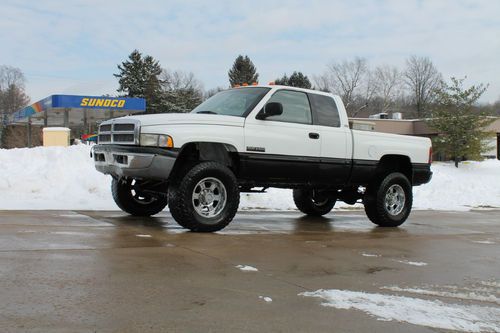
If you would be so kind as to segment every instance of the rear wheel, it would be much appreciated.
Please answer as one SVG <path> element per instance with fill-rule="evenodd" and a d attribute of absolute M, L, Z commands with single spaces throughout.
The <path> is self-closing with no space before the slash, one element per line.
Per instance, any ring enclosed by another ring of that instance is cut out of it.
<path fill-rule="evenodd" d="M 336 198 L 327 195 L 313 190 L 299 189 L 293 189 L 293 197 L 296 207 L 302 212 L 307 215 L 314 216 L 321 216 L 326 214 L 330 212 L 333 208 L 336 202 Z"/>
<path fill-rule="evenodd" d="M 173 218 L 182 226 L 196 232 L 212 232 L 220 230 L 227 226 L 233 219 L 237 211 L 239 204 L 239 191 L 237 181 L 231 170 L 222 164 L 215 162 L 204 162 L 195 166 L 185 174 L 179 184 L 172 186 L 169 190 L 169 198 L 170 210 Z"/>
<path fill-rule="evenodd" d="M 396 227 L 404 223 L 410 214 L 412 206 L 412 187 L 407 177 L 400 173 L 391 173 L 384 178 L 380 183 L 374 184 L 368 187 L 364 199 L 365 212 L 370 220 L 374 223 L 382 227 Z"/>
<path fill-rule="evenodd" d="M 113 199 L 120 209 L 134 216 L 149 216 L 154 215 L 162 211 L 166 207 L 168 202 L 166 194 L 163 196 L 158 196 L 148 193 L 141 192 L 138 181 L 129 179 L 113 179 L 111 187 Z"/>

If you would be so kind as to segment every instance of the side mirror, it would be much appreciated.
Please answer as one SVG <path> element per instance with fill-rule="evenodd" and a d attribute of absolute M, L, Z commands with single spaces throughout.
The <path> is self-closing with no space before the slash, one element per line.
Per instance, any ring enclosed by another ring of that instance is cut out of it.
<path fill-rule="evenodd" d="M 277 102 L 269 102 L 271 103 L 267 103 L 264 107 L 263 110 L 258 113 L 256 118 L 262 120 L 266 119 L 267 117 L 281 115 L 283 112 L 283 107 L 281 103 Z"/>

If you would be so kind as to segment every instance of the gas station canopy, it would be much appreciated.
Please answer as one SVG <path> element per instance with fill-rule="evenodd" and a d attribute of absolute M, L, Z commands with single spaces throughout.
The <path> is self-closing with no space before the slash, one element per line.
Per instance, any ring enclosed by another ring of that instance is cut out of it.
<path fill-rule="evenodd" d="M 66 127 L 84 124 L 88 122 L 99 122 L 106 119 L 132 114 L 145 112 L 146 104 L 145 99 L 141 98 L 133 98 L 90 96 L 64 95 L 51 95 L 13 114 L 10 119 L 10 123 L 27 123 L 38 124 L 46 126 L 55 125 L 62 125 Z"/>

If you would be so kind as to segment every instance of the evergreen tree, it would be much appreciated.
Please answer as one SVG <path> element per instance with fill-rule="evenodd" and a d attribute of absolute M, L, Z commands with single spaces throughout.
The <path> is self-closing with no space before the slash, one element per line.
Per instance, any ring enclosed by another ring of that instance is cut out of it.
<path fill-rule="evenodd" d="M 247 84 L 250 85 L 255 82 L 259 82 L 258 81 L 259 74 L 256 72 L 256 68 L 248 56 L 239 55 L 234 62 L 232 67 L 228 73 L 230 85 L 231 86 Z"/>
<path fill-rule="evenodd" d="M 484 141 L 492 134 L 485 131 L 485 128 L 494 121 L 494 118 L 490 118 L 486 112 L 477 110 L 473 107 L 488 87 L 482 84 L 466 88 L 462 87 L 464 79 L 458 79 L 451 77 L 451 84 L 443 84 L 443 86 L 435 90 L 436 104 L 432 110 L 432 118 L 428 119 L 429 125 L 440 133 L 434 140 L 435 150 L 442 152 L 453 159 L 457 168 L 462 158 L 481 160 L 481 153 L 487 150 L 488 146 Z"/>
<path fill-rule="evenodd" d="M 134 50 L 129 56 L 128 59 L 118 66 L 119 73 L 114 75 L 119 81 L 119 87 L 117 91 L 125 93 L 125 97 L 138 97 L 146 99 L 147 113 L 153 113 L 158 112 L 162 96 L 162 92 L 160 75 L 162 72 L 159 62 L 149 55 L 143 56 L 138 50 Z"/>
<path fill-rule="evenodd" d="M 275 84 L 280 85 L 290 86 L 308 89 L 311 89 L 312 85 L 308 77 L 301 72 L 294 71 L 292 75 L 289 78 L 285 73 L 282 77 L 275 80 Z"/>

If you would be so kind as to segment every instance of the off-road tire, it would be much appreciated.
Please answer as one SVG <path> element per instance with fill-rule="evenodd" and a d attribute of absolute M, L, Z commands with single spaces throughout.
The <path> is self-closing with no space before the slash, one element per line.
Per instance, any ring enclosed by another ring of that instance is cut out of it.
<path fill-rule="evenodd" d="M 218 231 L 226 227 L 233 219 L 238 209 L 240 197 L 237 179 L 231 170 L 227 167 L 217 162 L 203 162 L 196 165 L 185 173 L 181 181 L 171 185 L 169 189 L 169 205 L 171 214 L 178 224 L 194 232 L 213 232 Z M 216 215 L 212 217 L 206 217 L 201 215 L 197 212 L 193 203 L 193 192 L 199 182 L 208 177 L 219 180 L 224 186 L 226 193 L 225 204 L 220 212 Z"/>
<path fill-rule="evenodd" d="M 380 181 L 372 184 L 368 186 L 363 200 L 366 214 L 369 219 L 375 224 L 381 227 L 395 227 L 399 226 L 405 222 L 411 212 L 413 196 L 412 195 L 412 187 L 407 177 L 401 173 L 395 172 L 387 175 Z M 405 193 L 404 204 L 402 211 L 395 215 L 390 214 L 386 207 L 386 195 L 388 191 L 393 185 L 399 185 Z"/>
<path fill-rule="evenodd" d="M 336 202 L 336 198 L 329 197 L 324 200 L 320 203 L 315 202 L 313 198 L 313 190 L 303 189 L 293 189 L 293 199 L 297 208 L 303 213 L 310 216 L 322 216 L 330 212 L 333 208 Z"/>
<path fill-rule="evenodd" d="M 111 186 L 112 197 L 120 209 L 134 216 L 152 216 L 162 211 L 168 205 L 168 200 L 166 196 L 162 197 L 153 197 L 149 196 L 149 200 L 142 202 L 134 197 L 130 180 L 121 180 L 113 179 Z"/>

